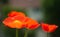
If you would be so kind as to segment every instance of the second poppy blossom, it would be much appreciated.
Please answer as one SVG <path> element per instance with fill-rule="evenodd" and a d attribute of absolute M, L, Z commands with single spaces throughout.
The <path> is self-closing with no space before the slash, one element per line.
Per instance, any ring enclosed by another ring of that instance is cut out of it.
<path fill-rule="evenodd" d="M 51 25 L 44 23 L 42 23 L 42 29 L 46 32 L 53 32 L 59 27 L 53 24 Z"/>

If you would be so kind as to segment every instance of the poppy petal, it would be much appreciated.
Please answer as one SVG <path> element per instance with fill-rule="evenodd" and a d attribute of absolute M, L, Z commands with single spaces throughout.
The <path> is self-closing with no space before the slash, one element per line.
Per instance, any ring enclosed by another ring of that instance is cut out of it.
<path fill-rule="evenodd" d="M 38 22 L 30 18 L 27 18 L 26 23 L 26 27 L 27 29 L 31 29 L 31 30 L 35 29 L 40 25 L 37 23 Z"/>
<path fill-rule="evenodd" d="M 50 31 L 49 30 L 49 28 L 48 24 L 46 24 L 42 23 L 42 29 L 46 32 Z"/>
<path fill-rule="evenodd" d="M 8 14 L 9 17 L 18 16 L 16 15 L 20 16 L 24 16 L 26 15 L 22 12 L 19 12 L 13 11 Z"/>

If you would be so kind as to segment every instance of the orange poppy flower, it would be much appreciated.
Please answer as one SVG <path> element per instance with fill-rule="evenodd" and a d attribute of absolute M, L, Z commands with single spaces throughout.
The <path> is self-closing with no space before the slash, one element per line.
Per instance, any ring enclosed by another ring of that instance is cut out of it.
<path fill-rule="evenodd" d="M 37 21 L 34 20 L 30 18 L 27 18 L 24 14 L 20 12 L 12 11 L 12 12 L 8 14 L 8 17 L 2 22 L 6 25 L 4 26 L 7 26 L 11 28 L 15 28 L 20 29 L 26 27 L 28 29 L 35 29 L 39 26 L 37 22 Z"/>
<path fill-rule="evenodd" d="M 26 15 L 22 12 L 19 12 L 13 11 L 8 14 L 9 17 L 18 16 L 24 16 Z"/>
<path fill-rule="evenodd" d="M 55 25 L 50 25 L 48 24 L 42 23 L 42 29 L 46 32 L 53 32 L 59 27 Z"/>
<path fill-rule="evenodd" d="M 4 26 L 7 26 L 11 28 L 20 28 L 18 29 L 23 28 L 24 24 L 24 20 L 26 19 L 21 20 L 23 19 L 20 20 L 19 18 L 9 17 L 7 18 L 2 22 L 6 25 Z"/>
<path fill-rule="evenodd" d="M 26 22 L 26 28 L 32 30 L 33 30 L 39 27 L 39 26 L 38 22 L 30 18 L 27 18 L 25 22 Z"/>
<path fill-rule="evenodd" d="M 9 13 L 9 17 L 6 18 L 3 22 L 5 26 L 7 26 L 11 28 L 15 28 L 20 29 L 24 27 L 24 22 L 26 18 L 22 13 L 15 12 L 15 13 L 13 11 L 10 15 Z M 16 16 L 15 14 L 16 13 Z M 19 16 L 19 14 L 20 14 L 20 15 Z M 14 17 L 11 17 L 12 16 Z"/>

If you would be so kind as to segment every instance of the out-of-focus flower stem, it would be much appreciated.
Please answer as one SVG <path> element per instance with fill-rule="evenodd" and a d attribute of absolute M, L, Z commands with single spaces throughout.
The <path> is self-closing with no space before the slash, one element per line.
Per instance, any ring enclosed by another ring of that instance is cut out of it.
<path fill-rule="evenodd" d="M 18 37 L 18 29 L 16 29 L 16 37 Z"/>
<path fill-rule="evenodd" d="M 25 32 L 24 37 L 27 37 L 28 33 L 29 30 L 25 30 Z"/>
<path fill-rule="evenodd" d="M 48 31 L 47 33 L 47 37 L 48 37 Z"/>

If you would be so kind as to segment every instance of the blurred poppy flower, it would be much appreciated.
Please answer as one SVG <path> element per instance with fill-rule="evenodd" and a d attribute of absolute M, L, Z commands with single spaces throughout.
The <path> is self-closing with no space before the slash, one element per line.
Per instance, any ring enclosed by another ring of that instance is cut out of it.
<path fill-rule="evenodd" d="M 35 29 L 39 26 L 37 21 L 34 20 L 25 16 L 24 13 L 20 12 L 13 11 L 9 13 L 8 16 L 3 22 L 5 25 L 6 26 L 10 27 L 11 28 L 16 28 L 20 29 L 26 27 L 28 29 Z"/>
<path fill-rule="evenodd" d="M 55 25 L 50 25 L 48 24 L 42 23 L 42 29 L 46 32 L 53 32 L 59 27 Z"/>
<path fill-rule="evenodd" d="M 20 12 L 21 13 L 17 12 L 13 12 L 7 15 L 10 17 L 8 17 L 3 21 L 4 25 L 9 27 L 12 28 L 16 28 L 20 29 L 24 27 L 24 22 L 26 18 L 24 14 Z"/>
<path fill-rule="evenodd" d="M 32 30 L 33 30 L 39 27 L 39 26 L 38 22 L 30 18 L 28 18 L 24 21 L 26 22 L 26 28 Z"/>

